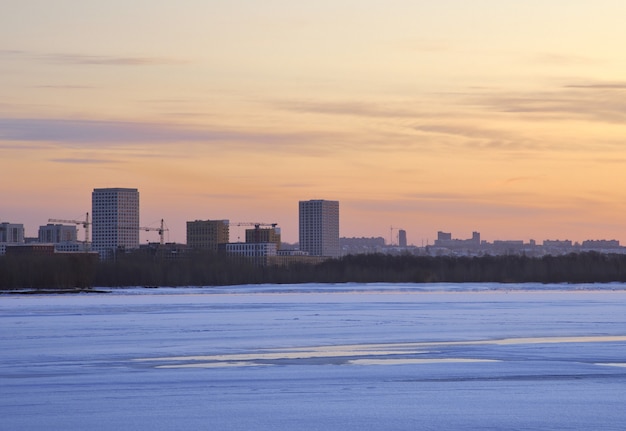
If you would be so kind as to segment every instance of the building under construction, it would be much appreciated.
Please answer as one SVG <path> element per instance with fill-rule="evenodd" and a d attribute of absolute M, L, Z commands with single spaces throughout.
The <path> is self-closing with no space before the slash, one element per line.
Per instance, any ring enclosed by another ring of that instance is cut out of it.
<path fill-rule="evenodd" d="M 229 241 L 229 220 L 196 220 L 187 222 L 186 242 L 189 249 L 196 250 L 203 250 L 217 252 L 221 244 L 227 244 Z"/>

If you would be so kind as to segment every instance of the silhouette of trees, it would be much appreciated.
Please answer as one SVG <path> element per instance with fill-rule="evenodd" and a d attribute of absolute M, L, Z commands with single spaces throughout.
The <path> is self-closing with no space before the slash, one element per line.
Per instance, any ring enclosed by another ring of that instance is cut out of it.
<path fill-rule="evenodd" d="M 519 255 L 467 257 L 440 256 L 436 257 L 403 255 L 395 256 L 380 254 L 350 255 L 337 259 L 330 259 L 319 264 L 295 263 L 283 266 L 258 266 L 245 259 L 220 253 L 190 252 L 177 259 L 168 259 L 157 253 L 134 252 L 118 254 L 114 260 L 101 262 L 92 256 L 83 254 L 27 255 L 0 256 L 0 289 L 57 289 L 84 288 L 92 286 L 110 287 L 133 286 L 205 286 L 274 283 L 310 283 L 379 282 L 400 283 L 451 282 L 480 282 L 521 283 L 528 282 L 559 283 L 626 282 L 626 255 L 591 252 L 536 258 Z"/>
<path fill-rule="evenodd" d="M 93 285 L 94 275 L 97 262 L 97 258 L 91 255 L 81 254 L 35 254 L 31 255 L 8 255 L 0 257 L 0 289 L 19 289 L 23 288 L 38 289 L 58 289 L 85 288 Z"/>

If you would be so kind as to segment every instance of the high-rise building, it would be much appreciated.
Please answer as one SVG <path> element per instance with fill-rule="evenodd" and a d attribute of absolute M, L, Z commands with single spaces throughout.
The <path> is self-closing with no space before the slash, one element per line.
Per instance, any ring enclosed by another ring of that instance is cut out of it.
<path fill-rule="evenodd" d="M 187 246 L 192 249 L 201 250 L 207 250 L 217 252 L 220 244 L 225 244 L 229 242 L 229 220 L 196 220 L 187 222 Z"/>
<path fill-rule="evenodd" d="M 299 236 L 300 250 L 305 251 L 314 256 L 340 257 L 339 230 L 339 202 L 326 200 L 309 200 L 299 202 Z"/>
<path fill-rule="evenodd" d="M 111 257 L 116 250 L 139 248 L 139 193 L 137 189 L 131 188 L 97 188 L 92 191 L 92 249 L 100 254 L 101 258 Z"/>
<path fill-rule="evenodd" d="M 406 231 L 402 229 L 401 228 L 398 232 L 398 243 L 399 247 L 407 247 L 407 238 Z"/>

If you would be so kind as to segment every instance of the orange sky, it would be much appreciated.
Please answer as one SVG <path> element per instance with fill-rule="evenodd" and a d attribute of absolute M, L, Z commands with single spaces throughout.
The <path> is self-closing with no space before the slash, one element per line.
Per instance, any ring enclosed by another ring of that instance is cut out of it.
<path fill-rule="evenodd" d="M 164 217 L 171 241 L 185 242 L 185 221 L 203 219 L 279 223 L 286 241 L 297 241 L 297 201 L 317 198 L 340 200 L 341 236 L 390 236 L 390 226 L 405 228 L 410 244 L 432 243 L 438 230 L 453 232 L 453 237 L 468 238 L 475 229 L 487 240 L 502 239 L 618 239 L 625 244 L 626 160 L 626 59 L 624 55 L 626 3 L 615 1 L 560 0 L 519 2 L 442 0 L 438 2 L 389 0 L 295 2 L 167 1 L 133 1 L 25 0 L 8 4 L 0 18 L 0 222 L 24 223 L 29 237 L 49 218 L 82 218 L 90 208 L 91 190 L 100 187 L 137 187 L 141 194 L 141 224 L 154 227 Z M 157 241 L 155 233 L 144 233 L 143 240 Z M 232 229 L 231 240 L 243 235 Z"/>

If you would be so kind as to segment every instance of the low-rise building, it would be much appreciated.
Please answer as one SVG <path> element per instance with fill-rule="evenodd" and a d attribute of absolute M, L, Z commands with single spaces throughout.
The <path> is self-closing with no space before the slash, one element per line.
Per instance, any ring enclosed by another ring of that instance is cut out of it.
<path fill-rule="evenodd" d="M 77 230 L 76 226 L 59 224 L 47 224 L 47 225 L 39 227 L 39 231 L 38 238 L 40 243 L 51 243 L 55 244 L 58 243 L 77 242 Z"/>
<path fill-rule="evenodd" d="M 20 224 L 4 222 L 5 223 L 0 223 L 0 243 L 15 244 L 20 244 L 24 243 L 24 228 L 23 224 Z"/>
<path fill-rule="evenodd" d="M 204 250 L 217 252 L 221 244 L 227 244 L 229 241 L 229 220 L 196 220 L 187 222 L 187 245 L 189 249 L 196 250 Z"/>
<path fill-rule="evenodd" d="M 257 225 L 252 229 L 246 229 L 245 234 L 245 243 L 272 243 L 276 244 L 277 250 L 280 249 L 281 241 L 281 232 L 279 227 L 273 226 L 270 228 L 261 228 Z"/>

